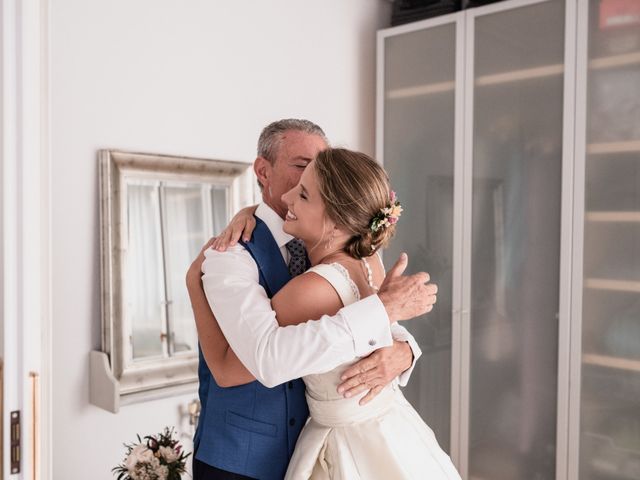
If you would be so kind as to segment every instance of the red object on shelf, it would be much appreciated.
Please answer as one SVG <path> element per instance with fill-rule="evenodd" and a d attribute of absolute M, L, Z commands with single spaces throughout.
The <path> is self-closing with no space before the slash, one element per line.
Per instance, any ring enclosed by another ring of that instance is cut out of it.
<path fill-rule="evenodd" d="M 599 25 L 600 29 L 607 29 L 640 25 L 640 0 L 602 0 L 600 4 Z"/>

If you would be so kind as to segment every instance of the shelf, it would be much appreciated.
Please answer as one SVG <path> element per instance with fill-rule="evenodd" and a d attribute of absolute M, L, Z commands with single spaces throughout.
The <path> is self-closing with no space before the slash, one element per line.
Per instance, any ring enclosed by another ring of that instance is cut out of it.
<path fill-rule="evenodd" d="M 451 81 L 449 82 L 445 82 L 421 85 L 413 87 L 409 87 L 390 90 L 387 94 L 387 99 L 397 99 L 418 97 L 438 93 L 448 92 L 454 90 L 455 82 Z"/>
<path fill-rule="evenodd" d="M 587 145 L 587 153 L 592 155 L 595 154 L 620 153 L 629 153 L 640 152 L 640 140 L 636 140 L 632 141 L 611 142 L 601 143 L 593 143 Z"/>
<path fill-rule="evenodd" d="M 485 86 L 501 84 L 546 77 L 561 76 L 564 72 L 564 64 L 553 64 L 534 68 L 503 72 L 495 74 L 479 76 L 475 82 L 477 86 Z M 444 82 L 427 84 L 389 90 L 387 93 L 387 99 L 397 99 L 417 97 L 440 93 L 453 91 L 455 87 L 455 81 Z M 634 52 L 632 53 L 596 58 L 589 61 L 589 68 L 595 70 L 599 70 L 623 66 L 640 64 L 640 52 Z M 639 150 L 637 148 L 631 151 Z"/>
<path fill-rule="evenodd" d="M 561 63 L 528 69 L 503 72 L 495 74 L 479 76 L 475 82 L 477 86 L 487 86 L 540 78 L 563 75 L 564 67 Z M 455 87 L 455 81 L 426 84 L 389 90 L 386 95 L 386 99 L 397 99 L 418 97 L 428 95 L 453 91 Z"/>
<path fill-rule="evenodd" d="M 585 220 L 589 222 L 605 222 L 628 223 L 640 223 L 640 212 L 632 211 L 592 211 L 587 213 L 586 211 Z"/>
<path fill-rule="evenodd" d="M 595 472 L 601 475 L 597 478 L 602 478 L 603 475 L 606 480 L 638 480 L 637 474 L 633 470 L 635 465 L 628 466 L 632 471 L 627 472 L 623 470 L 621 465 L 627 465 L 631 462 L 625 459 L 623 463 L 619 458 L 612 462 L 610 459 L 596 459 L 598 458 L 590 460 L 590 465 L 594 472 Z"/>
<path fill-rule="evenodd" d="M 564 71 L 564 65 L 560 64 L 556 64 L 528 69 L 513 71 L 481 76 L 476 79 L 476 86 L 484 86 L 501 84 L 514 82 L 518 81 L 562 75 Z"/>
<path fill-rule="evenodd" d="M 630 281 L 606 279 L 594 278 L 587 278 L 585 281 L 585 287 L 590 289 L 607 290 L 631 292 L 636 292 L 640 293 L 640 281 Z"/>
<path fill-rule="evenodd" d="M 589 68 L 596 70 L 631 65 L 640 64 L 640 52 L 635 52 L 631 53 L 597 58 L 596 58 L 589 61 Z"/>
<path fill-rule="evenodd" d="M 631 371 L 640 372 L 640 360 L 635 360 L 618 357 L 595 354 L 583 354 L 582 359 L 583 363 L 593 365 Z"/>

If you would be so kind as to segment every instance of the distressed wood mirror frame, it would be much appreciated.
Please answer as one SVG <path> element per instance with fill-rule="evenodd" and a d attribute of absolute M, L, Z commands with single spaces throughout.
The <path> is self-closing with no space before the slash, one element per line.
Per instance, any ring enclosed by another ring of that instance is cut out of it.
<path fill-rule="evenodd" d="M 195 325 L 188 322 L 185 304 L 186 290 L 184 279 L 188 265 L 184 265 L 186 258 L 194 258 L 203 243 L 228 221 L 232 212 L 254 201 L 255 185 L 250 164 L 245 163 L 108 150 L 98 152 L 100 180 L 102 298 L 102 349 L 90 353 L 90 402 L 115 413 L 120 405 L 194 391 L 197 387 L 198 352 Z M 186 218 L 204 219 L 196 231 L 181 232 L 177 222 Z M 157 283 L 155 270 L 149 273 L 143 260 L 148 248 L 158 252 L 158 262 L 149 262 L 149 266 L 161 272 Z M 182 263 L 168 260 L 170 247 L 176 244 L 176 234 Z M 182 308 L 180 323 L 173 324 L 172 309 Z M 141 325 L 134 312 L 143 311 L 145 324 Z M 156 322 L 157 331 L 145 331 L 147 324 Z M 180 306 L 175 306 L 173 298 L 181 299 Z M 150 222 L 137 227 L 134 217 L 139 222 Z M 157 306 L 160 318 L 154 318 Z M 191 246 L 185 253 L 185 245 Z M 134 305 L 139 301 L 143 307 Z"/>

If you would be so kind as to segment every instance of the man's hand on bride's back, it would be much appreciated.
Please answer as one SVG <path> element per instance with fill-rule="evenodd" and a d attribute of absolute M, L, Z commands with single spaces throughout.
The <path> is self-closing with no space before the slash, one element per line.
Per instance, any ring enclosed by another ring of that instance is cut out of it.
<path fill-rule="evenodd" d="M 384 305 L 391 323 L 416 317 L 431 311 L 437 299 L 437 284 L 429 283 L 430 277 L 426 272 L 421 272 L 411 275 L 402 275 L 408 264 L 407 254 L 403 253 L 387 274 L 378 292 L 378 296 Z"/>

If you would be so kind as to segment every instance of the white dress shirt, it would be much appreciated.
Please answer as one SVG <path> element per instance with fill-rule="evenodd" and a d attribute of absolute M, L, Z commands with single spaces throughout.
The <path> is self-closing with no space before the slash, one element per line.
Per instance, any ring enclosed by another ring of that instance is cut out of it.
<path fill-rule="evenodd" d="M 268 296 L 259 282 L 259 273 L 255 261 L 243 246 L 236 245 L 223 252 L 207 249 L 202 268 L 204 290 L 210 306 L 229 344 L 240 360 L 258 381 L 269 388 L 309 374 L 326 372 L 356 357 L 366 356 L 378 348 L 392 345 L 392 340 L 408 341 L 415 357 L 412 366 L 399 377 L 399 384 L 405 386 L 421 351 L 414 338 L 407 330 L 396 323 L 390 326 L 386 310 L 377 295 L 372 295 L 341 309 L 335 316 L 324 315 L 321 319 L 290 326 L 280 327 Z M 270 207 L 262 202 L 255 213 L 268 226 L 286 262 L 290 260 L 285 244 L 293 238 L 282 230 L 284 222 Z"/>

